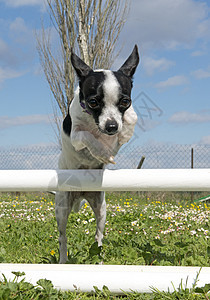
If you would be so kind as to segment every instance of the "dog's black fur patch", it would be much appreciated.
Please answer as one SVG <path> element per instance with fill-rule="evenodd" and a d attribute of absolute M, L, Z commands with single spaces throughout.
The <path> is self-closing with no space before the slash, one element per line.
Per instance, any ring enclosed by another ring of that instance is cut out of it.
<path fill-rule="evenodd" d="M 115 76 L 120 85 L 121 89 L 121 93 L 130 97 L 131 95 L 131 90 L 133 85 L 132 82 L 132 78 L 129 77 L 124 75 L 122 72 L 118 71 L 117 72 L 113 72 L 113 73 Z"/>
<path fill-rule="evenodd" d="M 103 85 L 104 79 L 105 81 L 105 76 L 103 72 L 98 72 L 91 71 L 85 79 L 84 81 L 80 81 L 80 101 L 84 101 L 86 106 L 87 111 L 92 115 L 96 123 L 97 124 L 99 123 L 98 119 L 104 106 L 103 97 L 104 99 Z M 92 100 L 90 99 L 93 98 L 97 99 L 99 106 L 97 109 L 91 109 L 88 105 L 88 100 Z"/>
<path fill-rule="evenodd" d="M 63 130 L 65 133 L 66 134 L 69 136 L 70 136 L 72 124 L 71 118 L 69 112 L 68 113 L 63 122 Z"/>

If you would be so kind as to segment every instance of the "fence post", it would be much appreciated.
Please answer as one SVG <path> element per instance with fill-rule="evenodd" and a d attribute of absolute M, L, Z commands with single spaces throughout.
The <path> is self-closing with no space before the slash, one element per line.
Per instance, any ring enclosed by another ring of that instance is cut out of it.
<path fill-rule="evenodd" d="M 194 167 L 194 150 L 195 149 L 191 148 L 191 169 L 195 168 Z M 194 202 L 194 194 L 195 193 L 191 192 L 191 201 Z"/>
<path fill-rule="evenodd" d="M 141 169 L 142 166 L 144 162 L 145 158 L 145 156 L 142 156 L 140 161 L 137 167 L 137 169 Z M 139 192 L 137 192 L 138 196 L 140 196 L 141 192 L 137 191 Z M 146 197 L 147 199 L 147 196 Z"/>
<path fill-rule="evenodd" d="M 191 169 L 195 168 L 194 167 L 194 148 L 191 148 Z"/>
<path fill-rule="evenodd" d="M 141 169 L 142 165 L 143 165 L 145 158 L 145 156 L 142 156 L 140 161 L 137 167 L 137 169 Z"/>

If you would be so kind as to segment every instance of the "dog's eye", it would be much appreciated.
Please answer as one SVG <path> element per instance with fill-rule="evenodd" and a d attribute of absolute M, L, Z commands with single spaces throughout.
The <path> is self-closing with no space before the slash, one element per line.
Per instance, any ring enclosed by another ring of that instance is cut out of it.
<path fill-rule="evenodd" d="M 99 106 L 99 104 L 97 100 L 93 98 L 87 101 L 89 107 L 93 109 L 100 107 Z"/>
<path fill-rule="evenodd" d="M 120 107 L 125 109 L 129 107 L 131 104 L 131 99 L 127 98 L 121 98 L 119 102 Z"/>

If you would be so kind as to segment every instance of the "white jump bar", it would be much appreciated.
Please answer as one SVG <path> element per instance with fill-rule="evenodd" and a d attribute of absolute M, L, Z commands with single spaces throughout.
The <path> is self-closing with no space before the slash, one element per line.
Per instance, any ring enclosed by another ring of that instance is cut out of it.
<path fill-rule="evenodd" d="M 191 288 L 200 269 L 199 267 L 191 267 L 147 266 L 103 265 L 66 265 L 16 264 L 0 264 L 0 278 L 2 277 L 1 272 L 5 275 L 8 280 L 13 280 L 14 276 L 11 272 L 16 271 L 25 272 L 26 281 L 30 282 L 35 285 L 39 279 L 46 279 L 51 280 L 55 288 L 63 290 L 69 290 L 74 291 L 76 287 L 78 291 L 89 292 L 94 291 L 94 286 L 102 289 L 104 285 L 107 286 L 112 293 L 122 294 L 122 291 L 127 292 L 135 291 L 143 293 L 151 292 L 151 287 L 155 287 L 162 291 L 174 291 L 173 285 L 177 289 L 182 281 L 183 286 L 185 286 L 187 280 L 187 287 Z M 210 273 L 210 268 L 205 267 L 201 269 L 197 286 L 201 287 L 209 283 Z"/>
<path fill-rule="evenodd" d="M 84 191 L 210 191 L 210 169 L 141 169 L 143 170 L 131 169 L 109 170 L 104 170 L 0 170 L 0 191 Z"/>

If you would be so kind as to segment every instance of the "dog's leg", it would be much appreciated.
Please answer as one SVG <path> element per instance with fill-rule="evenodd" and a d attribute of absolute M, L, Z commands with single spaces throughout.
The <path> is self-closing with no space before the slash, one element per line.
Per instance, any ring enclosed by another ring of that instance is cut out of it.
<path fill-rule="evenodd" d="M 123 126 L 122 130 L 119 134 L 118 139 L 119 145 L 121 146 L 129 141 L 133 135 L 136 122 L 137 122 L 137 116 L 132 106 L 132 104 L 125 112 L 123 118 Z"/>
<path fill-rule="evenodd" d="M 94 137 L 90 132 L 86 131 L 81 131 L 77 128 L 75 128 L 71 133 L 71 141 L 76 151 L 79 151 L 85 148 L 86 148 L 90 151 L 91 155 L 97 159 L 101 162 L 106 164 L 110 163 L 114 163 L 113 150 L 108 147 L 107 147 Z"/>
<path fill-rule="evenodd" d="M 105 193 L 103 192 L 96 192 L 92 193 L 88 193 L 87 192 L 88 196 L 85 195 L 86 198 L 89 203 L 95 214 L 97 226 L 96 231 L 95 239 L 98 243 L 98 246 L 102 246 L 103 233 L 105 225 L 106 219 L 106 210 Z"/>
<path fill-rule="evenodd" d="M 72 207 L 71 199 L 70 197 L 70 193 L 68 192 L 56 192 L 55 203 L 55 211 L 56 217 L 59 233 L 59 245 L 60 259 L 59 263 L 66 263 L 67 259 L 67 246 L 66 227 L 67 223 L 69 214 L 70 214 Z"/>

